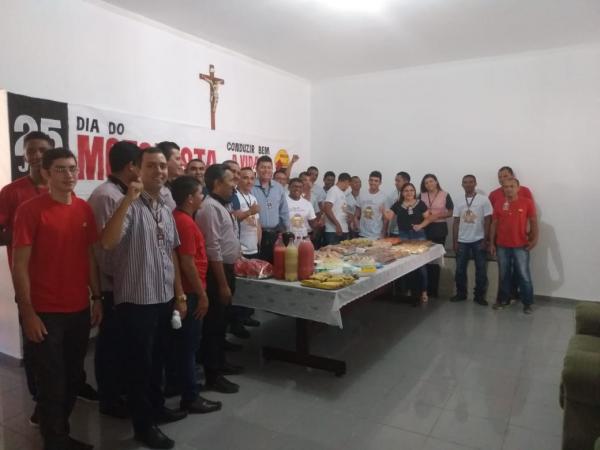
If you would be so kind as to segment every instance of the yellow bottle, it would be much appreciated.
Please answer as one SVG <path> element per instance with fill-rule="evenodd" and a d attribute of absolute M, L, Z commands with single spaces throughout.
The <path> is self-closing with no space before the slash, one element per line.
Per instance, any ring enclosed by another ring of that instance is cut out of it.
<path fill-rule="evenodd" d="M 298 248 L 294 241 L 290 241 L 286 247 L 285 256 L 285 281 L 298 281 Z"/>

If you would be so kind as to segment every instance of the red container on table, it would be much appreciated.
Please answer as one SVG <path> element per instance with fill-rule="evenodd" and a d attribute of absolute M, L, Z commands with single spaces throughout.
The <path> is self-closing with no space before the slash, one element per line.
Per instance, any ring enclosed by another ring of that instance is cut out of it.
<path fill-rule="evenodd" d="M 274 246 L 273 261 L 273 274 L 274 278 L 282 280 L 285 278 L 285 256 L 286 248 L 283 244 L 281 234 L 276 241 Z"/>
<path fill-rule="evenodd" d="M 313 274 L 314 270 L 314 247 L 310 239 L 304 238 L 300 243 L 298 247 L 298 280 L 304 280 L 308 278 Z"/>

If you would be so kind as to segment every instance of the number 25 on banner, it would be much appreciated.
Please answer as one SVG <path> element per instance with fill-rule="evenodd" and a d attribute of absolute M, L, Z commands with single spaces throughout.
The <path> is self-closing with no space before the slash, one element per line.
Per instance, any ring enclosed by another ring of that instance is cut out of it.
<path fill-rule="evenodd" d="M 16 133 L 22 133 L 22 135 L 17 139 L 13 150 L 16 157 L 24 156 L 24 138 L 29 132 L 38 131 L 45 133 L 54 141 L 55 147 L 63 147 L 62 137 L 57 130 L 61 130 L 61 121 L 59 120 L 46 118 L 41 118 L 39 126 L 34 118 L 28 115 L 23 114 L 15 118 L 13 131 Z M 19 170 L 23 172 L 28 170 L 28 163 L 23 159 L 23 165 L 19 166 Z"/>

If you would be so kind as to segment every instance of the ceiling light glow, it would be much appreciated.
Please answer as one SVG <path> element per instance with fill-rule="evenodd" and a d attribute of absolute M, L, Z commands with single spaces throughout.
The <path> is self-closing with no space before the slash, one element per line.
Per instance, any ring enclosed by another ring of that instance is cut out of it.
<path fill-rule="evenodd" d="M 324 6 L 330 9 L 342 12 L 361 13 L 377 14 L 382 12 L 386 4 L 389 3 L 389 0 L 313 0 L 314 4 L 321 6 Z"/>

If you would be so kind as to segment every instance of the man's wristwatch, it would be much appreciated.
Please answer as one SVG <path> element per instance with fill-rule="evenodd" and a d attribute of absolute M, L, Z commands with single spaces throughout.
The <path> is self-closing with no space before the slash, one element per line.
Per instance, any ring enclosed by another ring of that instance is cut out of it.
<path fill-rule="evenodd" d="M 178 303 L 186 303 L 187 301 L 187 296 L 184 294 L 183 294 L 176 297 L 175 300 Z"/>

